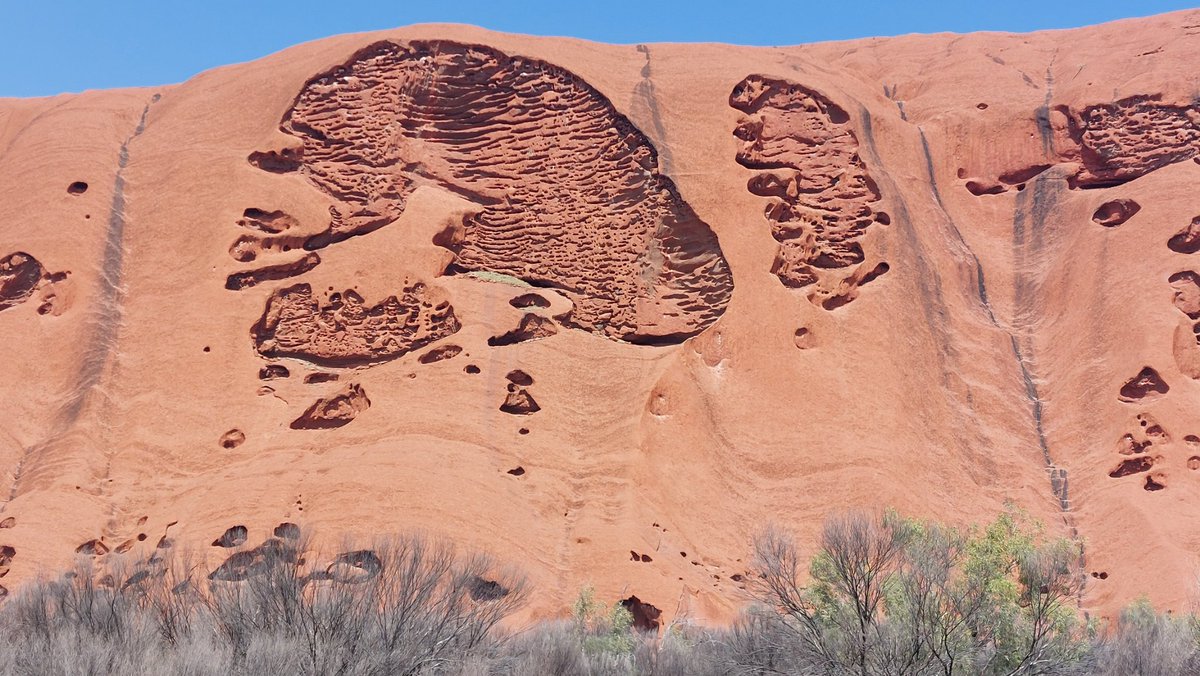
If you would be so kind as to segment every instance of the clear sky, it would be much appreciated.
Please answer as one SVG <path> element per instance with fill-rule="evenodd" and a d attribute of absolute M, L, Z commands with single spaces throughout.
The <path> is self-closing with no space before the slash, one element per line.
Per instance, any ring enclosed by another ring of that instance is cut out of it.
<path fill-rule="evenodd" d="M 374 30 L 427 22 L 469 23 L 496 30 L 542 35 L 561 35 L 615 43 L 664 42 L 720 42 L 760 45 L 778 45 L 913 33 L 1034 30 L 1080 26 L 1133 16 L 1142 16 L 1192 7 L 1194 3 L 1166 0 L 896 0 L 889 2 L 854 0 L 625 1 L 587 2 L 574 0 L 513 2 L 498 0 L 295 0 L 291 2 L 243 0 L 0 0 L 0 96 L 38 96 L 89 89 L 177 83 L 211 67 L 254 59 L 298 43 L 342 33 Z"/>

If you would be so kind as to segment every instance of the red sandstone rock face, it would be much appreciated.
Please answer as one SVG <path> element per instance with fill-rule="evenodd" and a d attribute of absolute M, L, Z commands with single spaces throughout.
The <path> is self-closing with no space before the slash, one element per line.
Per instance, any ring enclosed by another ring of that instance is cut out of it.
<path fill-rule="evenodd" d="M 1059 534 L 1085 542 L 1086 608 L 1104 616 L 1144 593 L 1162 608 L 1187 604 L 1200 535 L 1200 296 L 1197 105 L 1200 11 L 1059 33 L 912 37 L 773 49 L 676 45 L 608 46 L 436 25 L 328 39 L 168 87 L 0 103 L 0 379 L 0 573 L 8 590 L 79 555 L 133 562 L 172 546 L 198 552 L 219 579 L 244 580 L 273 556 L 300 557 L 301 530 L 316 537 L 320 576 L 367 580 L 379 560 L 372 551 L 340 542 L 409 530 L 443 536 L 526 569 L 539 592 L 531 616 L 561 613 L 588 583 L 653 627 L 681 614 L 702 621 L 728 620 L 743 604 L 750 535 L 774 521 L 812 543 L 828 510 L 861 505 L 962 522 L 987 520 L 1014 501 Z M 498 584 L 479 579 L 478 598 L 506 593 Z"/>

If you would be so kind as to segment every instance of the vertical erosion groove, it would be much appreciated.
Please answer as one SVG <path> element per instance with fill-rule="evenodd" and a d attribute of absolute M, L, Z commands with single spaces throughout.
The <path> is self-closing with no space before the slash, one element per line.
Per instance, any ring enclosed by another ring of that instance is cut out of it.
<path fill-rule="evenodd" d="M 47 438 L 39 444 L 26 449 L 16 469 L 8 497 L 9 503 L 18 496 L 22 482 L 37 468 L 35 464 L 43 452 L 69 435 L 98 391 L 105 374 L 109 369 L 116 346 L 123 315 L 122 307 L 124 291 L 122 283 L 125 251 L 124 237 L 126 224 L 125 170 L 130 158 L 130 143 L 143 133 L 151 105 L 159 99 L 156 93 L 144 106 L 134 130 L 120 145 L 111 201 L 100 265 L 96 297 L 86 321 L 81 361 L 77 373 L 76 382 L 69 396 L 58 410 Z"/>

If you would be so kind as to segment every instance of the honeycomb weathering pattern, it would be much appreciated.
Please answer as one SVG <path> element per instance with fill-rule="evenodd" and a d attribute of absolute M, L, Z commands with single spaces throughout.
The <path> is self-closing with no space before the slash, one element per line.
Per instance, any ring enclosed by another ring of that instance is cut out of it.
<path fill-rule="evenodd" d="M 1061 134 L 1050 128 L 1048 122 L 1042 122 L 1044 141 L 1049 145 L 1053 136 L 1061 143 L 1054 160 L 1078 164 L 1077 168 L 1066 178 L 1071 189 L 1095 189 L 1120 185 L 1172 164 L 1195 158 L 1200 154 L 1200 102 L 1185 106 L 1163 103 L 1159 95 L 1136 95 L 1113 102 L 1087 106 L 1077 109 L 1062 105 L 1053 109 L 1067 118 L 1065 132 Z M 966 186 L 976 195 L 1001 193 L 1038 175 L 1053 165 L 1042 164 L 1009 171 L 999 177 L 998 182 L 972 187 L 972 181 Z M 1048 112 L 1038 117 L 1048 119 Z"/>
<path fill-rule="evenodd" d="M 453 272 L 493 271 L 564 292 L 576 305 L 565 323 L 615 339 L 641 343 L 676 343 L 710 326 L 724 311 L 732 290 L 732 277 L 713 232 L 681 197 L 671 179 L 659 173 L 656 148 L 602 94 L 568 71 L 543 61 L 505 54 L 491 48 L 440 41 L 400 43 L 384 41 L 369 46 L 345 63 L 307 82 L 280 127 L 303 142 L 300 152 L 251 155 L 252 162 L 269 171 L 298 171 L 336 200 L 328 230 L 305 243 L 310 250 L 382 227 L 403 213 L 408 195 L 421 183 L 438 185 L 478 203 L 483 209 L 467 219 L 454 248 Z"/>
<path fill-rule="evenodd" d="M 265 357 L 293 357 L 328 366 L 358 366 L 394 359 L 457 332 L 461 325 L 448 301 L 435 299 L 434 293 L 419 282 L 403 289 L 399 296 L 390 296 L 374 306 L 367 306 L 361 296 L 351 290 L 331 294 L 324 304 L 315 298 L 309 284 L 298 284 L 275 291 L 269 299 L 263 316 L 251 331 L 257 350 Z"/>
<path fill-rule="evenodd" d="M 1200 143 L 1200 105 L 1182 106 L 1164 104 L 1151 96 L 1133 96 L 1112 103 L 1090 106 L 1070 119 L 1070 134 L 1079 145 L 1081 167 L 1070 183 L 1072 187 L 1097 188 L 1121 184 L 1168 165 L 1195 157 Z"/>
<path fill-rule="evenodd" d="M 743 142 L 735 159 L 744 167 L 762 171 L 748 181 L 748 190 L 755 195 L 773 198 L 764 212 L 779 246 L 772 271 L 786 286 L 798 288 L 821 282 L 834 287 L 843 279 L 831 271 L 864 263 L 865 256 L 860 241 L 865 230 L 874 222 L 888 222 L 888 217 L 872 207 L 881 198 L 880 191 L 859 155 L 859 145 L 846 112 L 820 93 L 788 81 L 752 75 L 741 81 L 730 95 L 730 105 L 744 114 L 733 134 Z"/>

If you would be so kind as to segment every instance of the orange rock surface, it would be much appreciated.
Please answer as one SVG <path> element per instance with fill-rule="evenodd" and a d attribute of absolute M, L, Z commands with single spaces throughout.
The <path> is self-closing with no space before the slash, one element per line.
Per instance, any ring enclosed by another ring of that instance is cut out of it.
<path fill-rule="evenodd" d="M 990 519 L 1010 501 L 1085 547 L 1084 609 L 1106 616 L 1143 593 L 1161 608 L 1182 608 L 1192 598 L 1200 536 L 1200 153 L 1200 12 L 1185 12 L 1062 32 L 917 36 L 767 49 L 714 45 L 606 45 L 434 25 L 331 38 L 162 87 L 0 102 L 0 548 L 7 589 L 85 556 L 146 558 L 157 547 L 189 548 L 236 578 L 279 533 L 308 528 L 328 549 L 394 532 L 424 532 L 492 553 L 529 573 L 536 588 L 530 617 L 560 614 L 585 584 L 607 601 L 635 596 L 671 617 L 722 623 L 744 605 L 751 535 L 769 522 L 794 529 L 809 549 L 827 512 L 851 506 L 884 507 L 961 524 Z"/>

